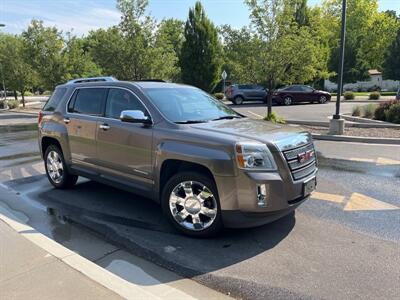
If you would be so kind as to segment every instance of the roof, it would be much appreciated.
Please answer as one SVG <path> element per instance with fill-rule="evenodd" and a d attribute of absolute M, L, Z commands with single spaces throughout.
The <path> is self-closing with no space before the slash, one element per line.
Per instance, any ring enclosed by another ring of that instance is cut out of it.
<path fill-rule="evenodd" d="M 371 75 L 380 75 L 383 73 L 381 72 L 376 69 L 370 69 L 369 71 L 368 69 L 368 74 Z"/>
<path fill-rule="evenodd" d="M 141 88 L 145 89 L 158 88 L 187 88 L 192 87 L 192 86 L 181 84 L 164 82 L 150 81 L 134 81 L 131 83 L 133 83 Z"/>

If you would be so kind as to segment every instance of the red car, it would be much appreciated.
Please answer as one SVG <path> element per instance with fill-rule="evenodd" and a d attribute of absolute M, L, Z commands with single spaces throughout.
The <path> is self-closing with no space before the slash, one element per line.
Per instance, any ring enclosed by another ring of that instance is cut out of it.
<path fill-rule="evenodd" d="M 279 104 L 290 105 L 294 103 L 304 102 L 308 102 L 312 103 L 317 102 L 321 104 L 328 102 L 331 98 L 331 94 L 325 91 L 317 90 L 309 86 L 303 85 L 292 85 L 276 90 L 273 94 L 273 101 Z"/>

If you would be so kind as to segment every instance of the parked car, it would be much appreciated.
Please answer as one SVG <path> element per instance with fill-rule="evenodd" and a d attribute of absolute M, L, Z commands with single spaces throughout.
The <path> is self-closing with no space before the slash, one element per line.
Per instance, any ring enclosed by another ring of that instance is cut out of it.
<path fill-rule="evenodd" d="M 245 84 L 232 84 L 234 85 L 230 85 L 227 89 L 226 95 L 228 99 L 229 100 L 235 104 L 238 105 L 242 104 L 244 101 L 255 100 L 259 100 L 265 102 L 267 98 L 267 92 L 265 88 L 259 85 Z"/>
<path fill-rule="evenodd" d="M 325 91 L 317 90 L 309 86 L 303 85 L 292 85 L 276 90 L 273 94 L 273 101 L 279 104 L 290 105 L 294 103 L 305 102 L 310 102 L 312 103 L 317 102 L 321 104 L 327 103 L 331 98 L 331 94 Z"/>
<path fill-rule="evenodd" d="M 317 163 L 311 135 L 297 128 L 246 118 L 201 90 L 190 86 L 160 82 L 126 82 L 106 79 L 93 82 L 71 82 L 57 87 L 39 115 L 39 144 L 48 179 L 54 187 L 64 189 L 72 187 L 80 176 L 128 190 L 145 197 L 143 201 L 149 198 L 161 204 L 162 209 L 169 221 L 181 232 L 194 236 L 205 236 L 214 235 L 223 227 L 248 227 L 261 225 L 285 216 L 305 201 L 316 186 Z"/>

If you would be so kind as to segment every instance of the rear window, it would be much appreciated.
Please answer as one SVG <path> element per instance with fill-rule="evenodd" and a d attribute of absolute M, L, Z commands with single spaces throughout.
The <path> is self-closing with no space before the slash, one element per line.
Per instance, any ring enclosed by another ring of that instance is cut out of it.
<path fill-rule="evenodd" d="M 43 108 L 43 111 L 54 111 L 61 100 L 65 94 L 67 89 L 65 88 L 57 88 L 53 93 Z"/>
<path fill-rule="evenodd" d="M 69 104 L 68 109 L 69 112 L 91 115 L 99 116 L 103 114 L 104 105 L 107 93 L 107 89 L 103 88 L 87 88 L 85 89 L 80 89 L 76 91 Z"/>

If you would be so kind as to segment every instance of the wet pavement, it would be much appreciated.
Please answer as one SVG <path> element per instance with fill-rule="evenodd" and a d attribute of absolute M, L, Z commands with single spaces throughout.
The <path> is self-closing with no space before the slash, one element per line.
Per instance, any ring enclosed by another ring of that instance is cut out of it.
<path fill-rule="evenodd" d="M 339 158 L 329 160 L 321 156 L 321 160 L 317 192 L 294 213 L 271 224 L 252 229 L 226 230 L 216 239 L 193 239 L 178 234 L 165 220 L 158 205 L 147 199 L 98 183 L 82 179 L 72 190 L 56 190 L 48 183 L 39 154 L 34 130 L 17 130 L 0 133 L 0 182 L 19 197 L 17 201 L 1 197 L 0 206 L 25 218 L 32 227 L 72 250 L 127 279 L 142 285 L 155 285 L 161 282 L 175 285 L 186 277 L 239 298 L 252 299 L 312 299 L 316 298 L 333 299 L 361 298 L 366 299 L 398 299 L 400 295 L 399 279 L 400 275 L 400 179 L 398 174 L 400 167 L 395 157 L 389 156 L 379 162 L 373 157 L 346 162 Z"/>

